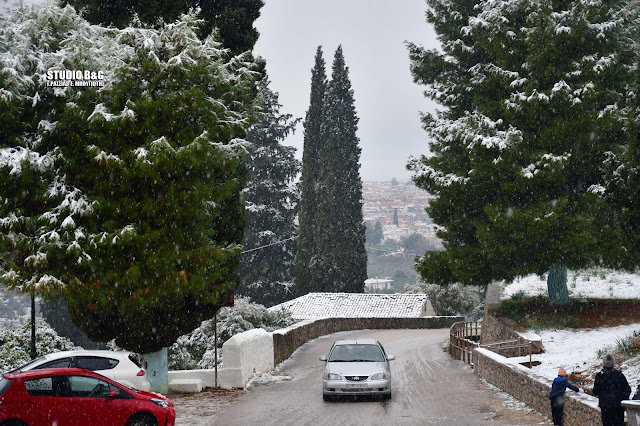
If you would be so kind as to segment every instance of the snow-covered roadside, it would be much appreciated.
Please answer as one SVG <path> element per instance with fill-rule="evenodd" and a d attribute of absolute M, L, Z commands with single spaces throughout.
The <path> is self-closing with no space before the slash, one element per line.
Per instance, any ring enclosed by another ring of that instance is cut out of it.
<path fill-rule="evenodd" d="M 551 380 L 556 377 L 559 366 L 564 366 L 568 373 L 577 372 L 589 376 L 595 375 L 601 368 L 601 360 L 597 352 L 604 353 L 613 350 L 618 342 L 640 330 L 640 323 L 595 329 L 561 330 L 550 329 L 535 332 L 541 339 L 546 351 L 542 354 L 532 356 L 533 360 L 541 361 L 541 365 L 533 367 L 534 371 Z M 616 272 L 602 269 L 594 269 L 584 272 L 568 272 L 568 287 L 572 298 L 640 298 L 640 275 Z M 547 295 L 546 278 L 532 275 L 517 280 L 503 287 L 502 298 L 509 298 L 515 294 L 533 295 Z M 634 393 L 640 383 L 640 355 L 615 366 L 622 369 Z"/>

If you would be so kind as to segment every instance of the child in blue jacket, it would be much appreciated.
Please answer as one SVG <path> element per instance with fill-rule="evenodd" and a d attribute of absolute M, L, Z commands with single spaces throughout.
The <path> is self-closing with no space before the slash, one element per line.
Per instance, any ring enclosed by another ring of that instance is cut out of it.
<path fill-rule="evenodd" d="M 579 388 L 573 385 L 566 379 L 567 375 L 566 371 L 563 367 L 559 367 L 558 376 L 554 379 L 549 396 L 551 405 L 553 424 L 562 426 L 563 422 L 564 394 L 567 388 L 579 393 Z"/>

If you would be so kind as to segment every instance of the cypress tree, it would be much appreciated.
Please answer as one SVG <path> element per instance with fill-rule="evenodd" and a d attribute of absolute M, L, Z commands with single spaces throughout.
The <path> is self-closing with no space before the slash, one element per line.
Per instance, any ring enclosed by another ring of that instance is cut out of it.
<path fill-rule="evenodd" d="M 246 226 L 243 244 L 245 252 L 241 259 L 240 270 L 241 284 L 236 293 L 249 296 L 254 302 L 269 306 L 291 299 L 295 252 L 295 227 L 294 220 L 298 209 L 299 193 L 293 182 L 300 170 L 299 161 L 295 159 L 295 148 L 283 145 L 280 143 L 295 127 L 299 120 L 292 120 L 291 114 L 281 114 L 277 94 L 270 89 L 267 75 L 259 83 L 259 102 L 262 106 L 262 120 L 248 129 L 246 138 L 248 145 L 245 161 L 248 171 L 247 184 L 243 192 L 243 197 L 246 207 Z M 269 245 L 290 239 L 287 243 Z"/>
<path fill-rule="evenodd" d="M 299 218 L 299 224 L 295 262 L 295 295 L 300 296 L 315 290 L 311 286 L 311 267 L 316 245 L 316 232 L 317 226 L 316 219 L 319 164 L 319 154 L 323 146 L 320 133 L 325 94 L 327 86 L 327 80 L 325 68 L 325 63 L 321 46 L 316 51 L 314 66 L 312 72 L 310 102 L 304 122 L 304 142 L 302 164 L 301 188 Z"/>
<path fill-rule="evenodd" d="M 607 220 L 612 208 L 598 193 L 604 181 L 603 165 L 610 150 L 616 151 L 623 139 L 624 111 L 634 62 L 632 33 L 636 27 L 637 6 L 618 0 L 605 1 L 483 2 L 452 1 L 446 8 L 441 1 L 429 0 L 428 20 L 434 24 L 445 54 L 410 45 L 413 79 L 427 85 L 426 95 L 449 108 L 435 117 L 425 116 L 425 127 L 434 140 L 429 147 L 433 155 L 410 163 L 416 184 L 437 196 L 428 209 L 430 216 L 445 229 L 439 233 L 447 250 L 427 253 L 420 261 L 418 269 L 427 281 L 442 283 L 457 282 L 484 285 L 494 280 L 510 280 L 521 275 L 550 272 L 548 282 L 551 304 L 567 301 L 566 268 L 581 268 L 596 264 L 618 250 L 612 245 L 615 228 Z"/>
<path fill-rule="evenodd" d="M 316 231 L 316 248 L 311 268 L 312 275 L 311 284 L 315 291 L 343 292 L 363 292 L 366 278 L 367 258 L 365 243 L 366 228 L 363 221 L 362 204 L 362 183 L 359 172 L 361 151 L 356 133 L 358 120 L 355 109 L 353 92 L 341 45 L 335 52 L 332 68 L 332 77 L 327 88 L 320 132 L 322 147 L 319 153 L 319 167 L 317 192 Z"/>

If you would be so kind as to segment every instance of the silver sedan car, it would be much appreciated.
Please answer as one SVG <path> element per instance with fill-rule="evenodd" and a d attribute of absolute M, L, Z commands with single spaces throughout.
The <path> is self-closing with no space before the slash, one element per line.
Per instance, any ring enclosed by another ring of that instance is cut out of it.
<path fill-rule="evenodd" d="M 346 340 L 339 340 L 334 343 L 327 357 L 323 355 L 319 359 L 326 362 L 323 374 L 323 398 L 326 402 L 338 396 L 355 395 L 381 396 L 386 399 L 391 399 L 391 374 L 389 361 L 394 360 L 395 356 L 386 354 L 381 344 L 376 339 L 350 339 Z"/>

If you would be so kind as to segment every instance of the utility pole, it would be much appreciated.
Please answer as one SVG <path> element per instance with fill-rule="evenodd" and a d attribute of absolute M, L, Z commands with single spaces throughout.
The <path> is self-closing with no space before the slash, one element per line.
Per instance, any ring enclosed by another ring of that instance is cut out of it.
<path fill-rule="evenodd" d="M 33 361 L 37 356 L 36 346 L 35 339 L 35 292 L 33 289 L 31 292 L 31 345 L 30 356 Z"/>

